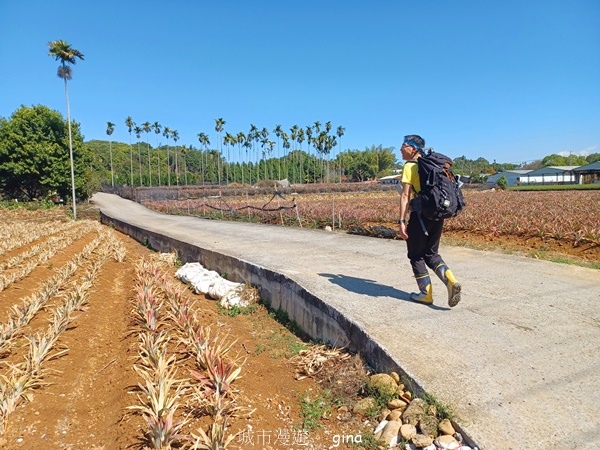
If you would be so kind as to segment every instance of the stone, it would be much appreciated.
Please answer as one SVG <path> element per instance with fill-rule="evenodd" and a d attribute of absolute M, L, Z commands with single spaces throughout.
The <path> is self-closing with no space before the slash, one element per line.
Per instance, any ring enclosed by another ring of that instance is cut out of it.
<path fill-rule="evenodd" d="M 423 448 L 429 446 L 433 443 L 433 438 L 426 436 L 422 434 L 418 434 L 410 440 L 417 448 Z"/>
<path fill-rule="evenodd" d="M 417 433 L 416 427 L 410 424 L 403 424 L 400 429 L 400 434 L 403 439 L 408 441 L 415 437 Z"/>
<path fill-rule="evenodd" d="M 408 423 L 412 425 L 416 426 L 421 418 L 425 415 L 425 402 L 421 399 L 414 399 L 408 406 L 404 411 L 402 417 L 404 423 Z"/>
<path fill-rule="evenodd" d="M 433 416 L 437 416 L 437 408 L 433 405 L 429 405 L 428 409 L 427 410 L 427 414 Z"/>
<path fill-rule="evenodd" d="M 391 411 L 388 409 L 386 408 L 381 411 L 380 416 L 381 420 L 386 420 Z"/>
<path fill-rule="evenodd" d="M 438 437 L 438 427 L 439 423 L 436 417 L 432 416 L 424 416 L 419 420 L 418 427 L 422 434 L 434 438 Z"/>
<path fill-rule="evenodd" d="M 409 404 L 412 400 L 412 394 L 408 391 L 404 392 L 402 392 L 404 393 L 400 396 L 408 402 Z"/>
<path fill-rule="evenodd" d="M 375 439 L 379 439 L 381 436 L 384 428 L 387 424 L 390 421 L 386 420 L 382 420 L 377 426 L 374 431 L 373 434 L 375 438 Z"/>
<path fill-rule="evenodd" d="M 440 432 L 440 434 L 445 435 L 454 435 L 456 431 L 455 430 L 450 420 L 448 419 L 443 419 L 439 424 L 438 428 Z"/>
<path fill-rule="evenodd" d="M 397 436 L 402 425 L 401 421 L 389 421 L 385 426 L 382 431 L 382 433 L 378 440 L 384 444 L 389 445 L 393 438 Z"/>
<path fill-rule="evenodd" d="M 368 410 L 372 409 L 376 407 L 376 403 L 375 399 L 371 397 L 367 397 L 367 398 L 362 399 L 355 404 L 353 410 L 354 413 L 361 414 L 366 414 Z"/>
<path fill-rule="evenodd" d="M 397 385 L 393 378 L 387 374 L 381 373 L 370 376 L 370 384 L 374 389 L 378 391 L 380 395 L 384 396 L 388 396 L 393 395 L 396 391 Z"/>
<path fill-rule="evenodd" d="M 434 444 L 439 448 L 445 450 L 455 450 L 459 448 L 460 444 L 453 436 L 449 435 L 442 435 L 434 440 Z"/>
<path fill-rule="evenodd" d="M 392 410 L 399 409 L 403 409 L 407 407 L 408 403 L 401 399 L 393 399 L 388 402 L 388 408 Z"/>
<path fill-rule="evenodd" d="M 396 409 L 392 411 L 386 416 L 387 421 L 388 420 L 396 420 L 401 421 L 402 413 L 402 411 L 398 409 Z"/>
<path fill-rule="evenodd" d="M 391 372 L 390 375 L 399 386 L 400 382 L 400 378 L 397 372 Z"/>

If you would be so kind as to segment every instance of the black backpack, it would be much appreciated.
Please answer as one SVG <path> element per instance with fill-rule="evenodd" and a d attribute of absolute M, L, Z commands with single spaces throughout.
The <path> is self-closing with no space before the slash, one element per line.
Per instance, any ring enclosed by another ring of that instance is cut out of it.
<path fill-rule="evenodd" d="M 452 172 L 451 168 L 453 164 L 452 159 L 442 154 L 429 150 L 427 154 L 422 156 L 417 159 L 418 170 L 421 187 L 421 191 L 415 198 L 414 209 L 424 217 L 431 220 L 440 220 L 454 217 L 459 214 L 466 204 L 464 200 L 459 181 Z"/>

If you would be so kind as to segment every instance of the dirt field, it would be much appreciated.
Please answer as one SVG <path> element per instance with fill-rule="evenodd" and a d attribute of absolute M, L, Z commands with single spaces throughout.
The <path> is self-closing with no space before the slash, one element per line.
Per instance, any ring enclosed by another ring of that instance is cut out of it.
<path fill-rule="evenodd" d="M 141 413 L 126 408 L 140 403 L 136 386 L 143 381 L 133 367 L 139 363 L 139 327 L 133 314 L 136 279 L 136 264 L 140 259 L 152 257 L 152 252 L 138 243 L 90 220 L 87 232 L 56 231 L 0 254 L 0 278 L 20 271 L 25 262 L 13 263 L 37 246 L 45 249 L 55 235 L 58 243 L 74 241 L 35 266 L 24 278 L 8 283 L 0 293 L 0 315 L 3 326 L 17 313 L 16 305 L 25 305 L 46 286 L 57 283 L 55 278 L 71 260 L 105 232 L 121 243 L 126 255 L 123 262 L 118 262 L 112 252 L 97 270 L 86 304 L 72 313 L 72 318 L 43 360 L 32 387 L 23 392 L 14 411 L 4 415 L 4 432 L 0 437 L 0 448 L 12 449 L 142 449 L 149 445 L 145 435 L 147 425 Z M 214 301 L 184 290 L 194 302 L 193 312 L 205 324 L 234 344 L 231 352 L 245 359 L 240 378 L 234 381 L 236 404 L 254 412 L 229 420 L 228 434 L 242 433 L 235 438 L 228 448 L 326 448 L 334 444 L 335 435 L 353 435 L 372 428 L 374 423 L 365 427 L 365 417 L 349 414 L 342 403 L 320 412 L 319 428 L 303 434 L 301 425 L 316 426 L 301 412 L 301 400 L 305 398 L 308 414 L 313 414 L 317 400 L 323 396 L 322 385 L 312 378 L 296 379 L 297 366 L 290 362 L 293 355 L 309 346 L 293 334 L 260 305 L 252 314 L 227 315 Z M 2 342 L 2 393 L 9 398 L 11 381 L 29 370 L 31 339 L 46 334 L 57 310 L 76 284 L 81 284 L 85 270 L 102 259 L 102 242 L 32 317 L 29 321 Z M 177 418 L 189 420 L 180 433 L 190 438 L 197 428 L 209 429 L 211 420 L 186 405 L 191 396 L 183 394 Z M 4 217 L 4 224 L 13 223 L 25 234 L 49 220 L 64 227 L 63 217 L 39 213 Z M 332 357 L 328 377 L 337 371 L 339 377 L 350 376 L 348 384 L 364 382 L 363 366 L 350 359 L 338 363 Z M 173 347 L 179 363 L 178 378 L 191 380 L 190 372 L 195 363 Z M 165 269 L 173 275 L 177 267 L 170 265 Z M 353 399 L 348 396 L 345 406 L 351 408 Z M 28 259 L 35 262 L 38 253 Z"/>
<path fill-rule="evenodd" d="M 145 398 L 137 385 L 144 382 L 133 366 L 140 366 L 140 323 L 135 314 L 136 284 L 140 283 L 136 269 L 140 260 L 152 260 L 153 253 L 138 243 L 97 223 L 97 212 L 80 212 L 91 219 L 71 222 L 60 212 L 2 212 L 0 259 L 0 362 L 3 432 L 0 436 L 0 448 L 12 449 L 141 449 L 149 446 L 147 421 L 141 411 L 129 409 Z M 185 290 L 193 304 L 191 311 L 199 321 L 232 343 L 231 352 L 242 362 L 240 377 L 233 382 L 230 397 L 241 410 L 229 420 L 227 434 L 237 435 L 228 448 L 354 448 L 348 442 L 360 435 L 363 448 L 375 448 L 369 435 L 378 419 L 372 412 L 370 417 L 351 413 L 368 376 L 356 358 L 330 356 L 318 376 L 298 379 L 297 372 L 307 365 L 295 365 L 293 356 L 310 346 L 295 335 L 261 305 L 250 314 L 227 315 L 214 301 Z M 598 249 L 551 249 L 544 243 L 513 240 L 498 243 L 482 237 L 469 242 L 486 250 L 500 245 L 505 251 L 544 252 L 590 261 L 598 257 Z M 181 429 L 179 443 L 211 427 L 211 418 L 195 406 L 191 390 L 181 392 L 176 420 L 188 420 Z M 192 383 L 196 365 L 174 337 L 169 346 L 177 364 L 177 378 Z M 66 319 L 59 319 L 69 298 L 80 300 Z M 175 265 L 158 262 L 174 282 Z M 465 243 L 469 236 L 451 235 L 446 240 Z M 57 332 L 46 348 L 41 344 L 53 331 Z M 75 261 L 72 272 L 65 270 L 69 261 Z M 29 306 L 39 300 L 37 309 Z"/>

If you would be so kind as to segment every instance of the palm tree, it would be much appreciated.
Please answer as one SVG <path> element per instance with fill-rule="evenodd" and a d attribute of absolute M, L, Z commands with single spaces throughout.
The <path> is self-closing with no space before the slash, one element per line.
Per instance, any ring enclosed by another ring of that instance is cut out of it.
<path fill-rule="evenodd" d="M 283 145 L 284 149 L 284 153 L 285 155 L 289 154 L 290 145 L 289 138 L 285 130 L 282 134 Z M 286 178 L 288 178 L 292 184 L 293 182 L 294 184 L 294 179 L 293 174 L 294 176 L 293 164 L 292 167 L 292 177 L 290 177 L 289 171 L 289 167 L 290 163 L 286 157 Z"/>
<path fill-rule="evenodd" d="M 130 184 L 133 188 L 133 159 L 132 140 L 131 133 L 136 124 L 134 123 L 132 119 L 129 115 L 125 121 L 125 125 L 128 127 L 128 131 L 130 136 L 130 170 L 131 184 Z"/>
<path fill-rule="evenodd" d="M 203 185 L 204 185 L 205 181 L 205 171 L 207 170 L 208 166 L 208 156 L 207 147 L 210 143 L 208 136 L 206 133 L 201 132 L 197 134 L 200 144 L 204 147 L 204 151 L 206 159 L 206 165 L 204 165 L 204 161 L 202 157 L 201 156 L 202 174 Z"/>
<path fill-rule="evenodd" d="M 181 150 L 182 154 L 184 170 L 184 179 L 186 187 L 188 183 L 187 180 L 187 171 L 186 156 L 188 152 L 188 150 L 185 145 L 183 145 Z M 190 150 L 192 150 L 192 146 L 190 144 Z"/>
<path fill-rule="evenodd" d="M 69 151 L 71 175 L 72 199 L 73 217 L 77 219 L 76 208 L 76 195 L 75 188 L 74 165 L 73 151 L 69 101 L 67 81 L 72 79 L 72 68 L 66 64 L 76 64 L 76 58 L 84 60 L 84 56 L 79 50 L 72 48 L 66 41 L 58 40 L 49 43 L 49 56 L 53 56 L 56 61 L 60 60 L 62 64 L 58 67 L 57 76 L 64 80 L 65 91 L 67 111 L 69 142 Z"/>
<path fill-rule="evenodd" d="M 227 150 L 226 169 L 226 185 L 230 184 L 229 183 L 229 177 L 230 155 L 230 145 L 232 144 L 234 137 L 228 131 L 227 133 L 226 131 L 224 139 L 223 137 L 223 142 L 226 146 Z M 234 180 L 235 182 L 235 177 Z"/>
<path fill-rule="evenodd" d="M 219 137 L 218 141 L 220 146 L 220 153 L 218 161 L 218 180 L 219 186 L 221 183 L 221 170 L 219 166 L 220 160 L 221 162 L 222 148 L 222 144 L 221 133 L 226 122 L 223 118 L 216 118 L 218 119 L 214 119 L 216 123 L 215 126 L 215 130 L 218 134 L 219 132 Z"/>
<path fill-rule="evenodd" d="M 110 165 L 111 171 L 111 179 L 112 187 L 114 187 L 114 171 L 113 167 L 112 148 L 112 137 L 109 142 Z M 107 128 L 106 132 L 109 137 L 113 134 L 115 124 L 111 122 L 107 122 Z"/>
<path fill-rule="evenodd" d="M 283 131 L 281 125 L 278 124 L 273 131 L 276 136 L 277 136 L 278 155 L 278 177 L 280 181 L 281 179 L 281 168 L 280 149 L 279 140 Z"/>
<path fill-rule="evenodd" d="M 306 127 L 307 152 L 309 157 L 309 162 L 310 160 L 310 156 L 311 154 L 310 149 L 310 145 L 312 141 L 312 135 L 313 129 L 309 126 Z M 314 182 L 316 182 L 316 162 L 315 160 L 314 169 Z M 319 126 L 321 125 L 317 122 L 316 121 L 315 126 Z"/>
<path fill-rule="evenodd" d="M 168 186 L 172 185 L 171 184 L 170 179 L 170 169 L 169 152 L 169 148 L 168 141 L 171 135 L 172 131 L 171 129 L 165 126 L 163 130 L 163 135 L 167 140 L 167 162 L 168 182 Z"/>
<path fill-rule="evenodd" d="M 254 152 L 255 146 L 254 148 L 254 143 L 258 141 L 259 137 L 258 136 L 258 128 L 253 124 L 251 124 L 250 129 L 248 136 L 252 143 L 252 156 L 254 159 Z M 258 169 L 257 170 L 257 181 L 259 180 L 259 176 Z M 252 174 L 250 169 L 250 179 L 252 179 Z M 258 163 L 257 166 L 258 168 Z"/>
<path fill-rule="evenodd" d="M 339 149 L 338 156 L 342 150 L 342 143 L 341 139 L 342 137 L 345 133 L 345 128 L 340 125 L 340 126 L 337 127 L 337 129 L 336 133 L 339 138 Z M 341 161 L 342 161 L 340 158 L 340 181 L 341 183 L 342 173 L 342 168 Z"/>
<path fill-rule="evenodd" d="M 151 169 L 151 164 L 150 151 L 148 137 L 148 133 L 152 130 L 152 126 L 150 122 L 146 122 L 142 124 L 143 131 L 146 133 L 147 145 L 148 166 L 149 172 L 149 186 L 152 186 Z"/>
<path fill-rule="evenodd" d="M 138 154 L 139 177 L 139 183 L 141 187 L 142 185 L 142 168 L 141 157 L 141 153 L 139 145 L 139 139 L 141 138 L 141 134 L 143 131 L 142 127 L 138 126 L 134 126 L 134 131 L 138 140 L 137 144 Z"/>
<path fill-rule="evenodd" d="M 179 178 L 178 159 L 178 149 L 176 145 L 175 147 L 175 167 L 176 185 L 179 185 Z M 178 131 L 174 130 L 171 131 L 171 136 L 175 145 L 179 138 Z"/>
<path fill-rule="evenodd" d="M 290 135 L 289 137 L 292 143 L 292 149 L 293 153 L 292 158 L 293 167 L 298 166 L 300 170 L 300 179 L 302 180 L 303 176 L 302 175 L 302 169 L 300 165 L 298 164 L 294 164 L 293 157 L 293 155 L 297 152 L 294 152 L 295 148 L 296 140 L 298 135 L 298 131 L 299 129 L 298 125 L 293 125 L 290 129 Z M 296 155 L 298 162 L 300 158 Z"/>
<path fill-rule="evenodd" d="M 157 166 L 158 172 L 158 186 L 161 186 L 161 174 L 160 169 L 161 159 L 159 145 L 159 139 L 158 137 L 161 133 L 162 125 L 157 121 L 156 120 L 152 126 L 152 127 L 156 135 L 157 147 L 157 158 L 158 162 Z"/>
<path fill-rule="evenodd" d="M 241 147 L 245 143 L 246 139 L 246 138 L 245 134 L 241 131 L 237 133 L 236 141 L 238 145 L 238 158 L 240 162 L 241 170 L 241 180 L 242 186 L 244 183 L 244 160 Z"/>
<path fill-rule="evenodd" d="M 252 172 L 250 168 L 250 163 L 249 158 L 248 151 L 252 146 L 252 140 L 250 135 L 249 134 L 244 137 L 243 147 L 244 146 L 246 153 L 245 161 L 246 161 L 248 169 L 249 169 L 249 181 L 248 179 L 249 184 L 252 184 Z M 242 170 L 242 184 L 244 184 L 244 170 Z"/>

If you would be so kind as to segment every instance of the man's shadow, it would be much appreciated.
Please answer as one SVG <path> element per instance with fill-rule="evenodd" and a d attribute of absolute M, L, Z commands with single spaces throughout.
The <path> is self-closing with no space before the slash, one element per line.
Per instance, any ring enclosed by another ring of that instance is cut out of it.
<path fill-rule="evenodd" d="M 389 286 L 380 284 L 373 280 L 353 277 L 341 274 L 319 273 L 319 275 L 329 279 L 330 282 L 339 286 L 348 291 L 372 297 L 389 297 L 413 303 L 410 299 L 410 294 L 402 290 Z M 449 310 L 450 308 L 433 305 L 422 305 L 438 310 Z"/>

